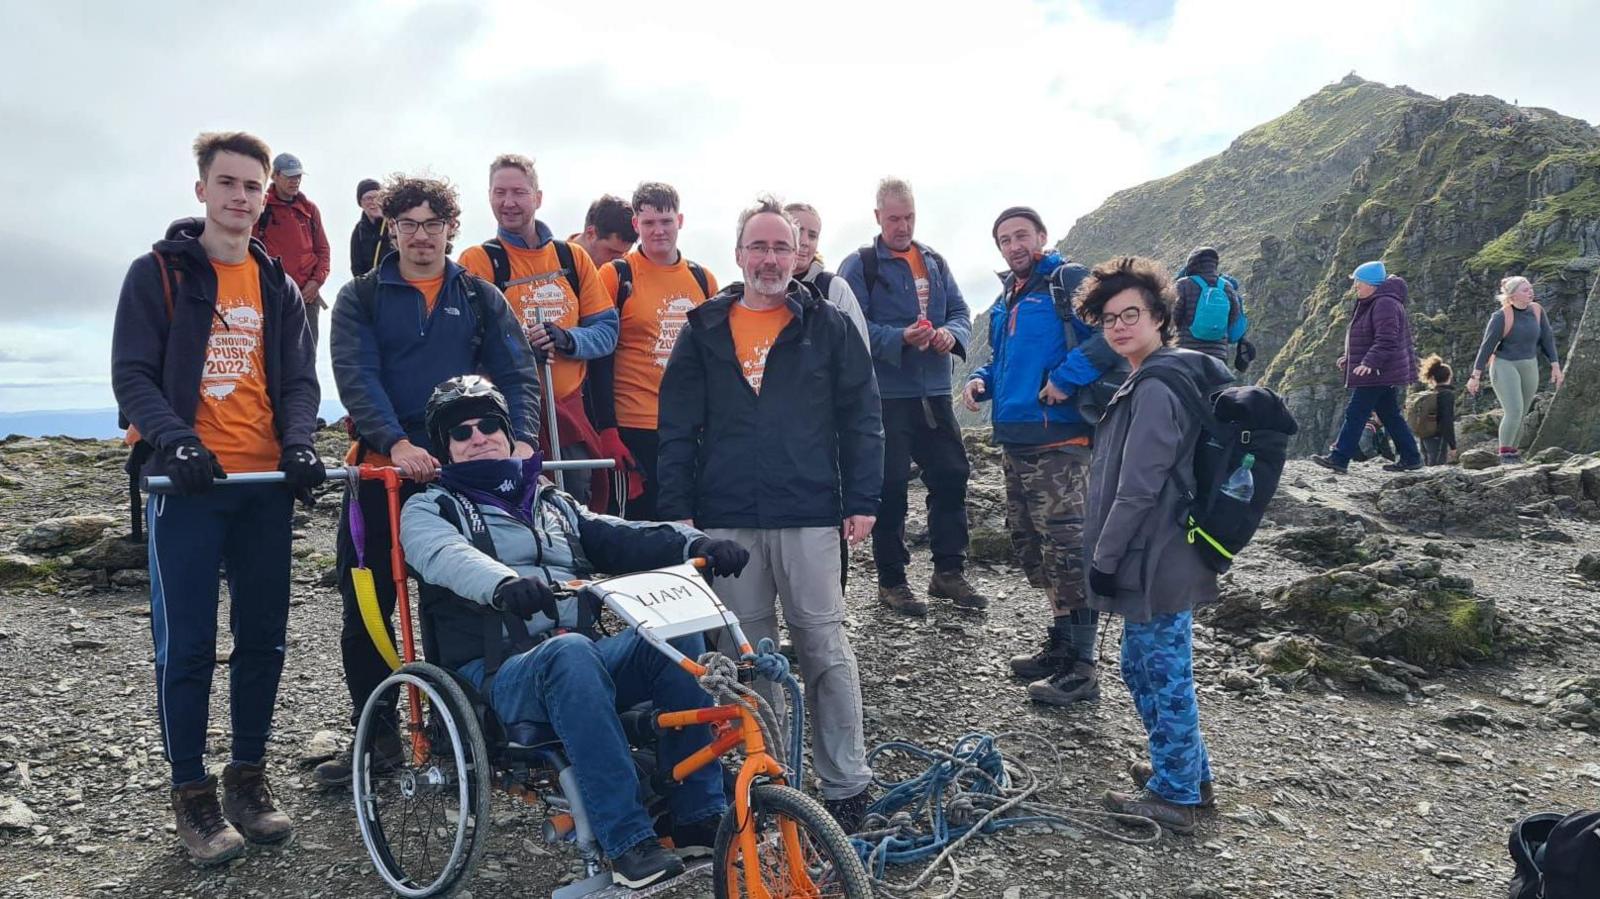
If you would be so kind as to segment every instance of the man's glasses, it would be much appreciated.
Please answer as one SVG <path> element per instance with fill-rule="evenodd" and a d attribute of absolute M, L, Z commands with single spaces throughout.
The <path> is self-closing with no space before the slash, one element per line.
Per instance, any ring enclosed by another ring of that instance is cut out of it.
<path fill-rule="evenodd" d="M 437 218 L 423 221 L 402 218 L 395 221 L 396 230 L 400 233 L 406 235 L 413 235 L 420 229 L 424 231 L 429 235 L 436 236 L 442 234 L 448 224 L 446 220 Z"/>
<path fill-rule="evenodd" d="M 765 243 L 754 243 L 742 246 L 744 250 L 757 258 L 762 258 L 770 253 L 780 259 L 793 256 L 796 252 L 795 248 L 787 244 L 770 245 Z"/>
<path fill-rule="evenodd" d="M 1108 315 L 1102 314 L 1097 321 L 1098 326 L 1104 329 L 1110 329 L 1118 320 L 1130 327 L 1138 323 L 1144 315 L 1145 309 L 1140 306 L 1131 306 L 1114 315 Z"/>
<path fill-rule="evenodd" d="M 457 442 L 464 442 L 470 439 L 474 430 L 487 437 L 501 432 L 502 424 L 498 418 L 486 418 L 479 421 L 475 424 L 469 423 L 458 425 L 449 429 L 447 433 L 450 439 Z"/>

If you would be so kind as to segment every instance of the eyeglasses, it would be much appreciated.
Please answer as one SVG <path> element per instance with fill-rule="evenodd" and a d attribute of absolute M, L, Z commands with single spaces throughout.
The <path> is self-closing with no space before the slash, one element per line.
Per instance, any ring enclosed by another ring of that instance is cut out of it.
<path fill-rule="evenodd" d="M 449 429 L 447 433 L 450 439 L 457 442 L 464 442 L 470 439 L 475 430 L 486 437 L 502 432 L 502 422 L 497 418 L 484 418 L 475 423 L 469 423 L 458 425 Z"/>
<path fill-rule="evenodd" d="M 1118 321 L 1130 327 L 1138 323 L 1146 312 L 1142 306 L 1131 306 L 1114 315 L 1107 315 L 1103 314 L 1098 317 L 1097 325 L 1103 329 L 1109 330 Z"/>
<path fill-rule="evenodd" d="M 753 243 L 742 246 L 746 252 L 758 258 L 764 257 L 770 253 L 778 258 L 785 258 L 793 256 L 796 251 L 794 247 L 784 244 L 769 245 L 765 243 Z"/>
<path fill-rule="evenodd" d="M 395 227 L 398 232 L 405 235 L 413 235 L 420 229 L 424 230 L 428 235 L 436 236 L 443 233 L 448 223 L 446 220 L 437 218 L 424 221 L 403 218 L 395 220 Z"/>

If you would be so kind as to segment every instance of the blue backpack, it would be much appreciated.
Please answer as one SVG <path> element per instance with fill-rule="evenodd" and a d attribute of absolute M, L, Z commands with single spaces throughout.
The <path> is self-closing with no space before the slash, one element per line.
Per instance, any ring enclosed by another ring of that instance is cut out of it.
<path fill-rule="evenodd" d="M 1228 295 L 1226 279 L 1219 277 L 1215 285 L 1209 285 L 1201 275 L 1191 275 L 1190 279 L 1199 287 L 1200 293 L 1196 303 L 1190 329 L 1192 335 L 1195 339 L 1205 341 L 1220 341 L 1229 338 L 1229 322 L 1232 303 Z"/>

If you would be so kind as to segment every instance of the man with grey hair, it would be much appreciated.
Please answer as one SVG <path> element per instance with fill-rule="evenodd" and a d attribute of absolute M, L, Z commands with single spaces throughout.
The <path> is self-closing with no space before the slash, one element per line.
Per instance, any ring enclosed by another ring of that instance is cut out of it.
<path fill-rule="evenodd" d="M 910 184 L 897 178 L 885 178 L 878 187 L 875 214 L 881 234 L 843 261 L 838 271 L 862 304 L 882 401 L 885 442 L 882 504 L 873 535 L 873 552 L 878 571 L 879 597 L 887 606 L 909 614 L 926 615 L 928 600 L 913 593 L 907 581 L 908 552 L 904 535 L 910 464 L 915 461 L 927 490 L 928 526 L 934 573 L 927 588 L 930 596 L 950 599 L 959 610 L 979 611 L 989 603 L 963 576 L 969 532 L 965 504 L 969 465 L 952 405 L 952 354 L 965 358 L 970 332 L 970 314 L 947 262 L 931 248 L 914 240 L 915 206 Z"/>
<path fill-rule="evenodd" d="M 750 563 L 737 578 L 717 578 L 713 586 L 753 640 L 776 639 L 778 599 L 806 682 L 808 705 L 814 711 L 813 753 L 824 802 L 848 833 L 855 831 L 869 802 L 859 670 L 844 627 L 845 607 L 840 578 L 839 534 L 855 544 L 872 532 L 883 472 L 883 437 L 876 383 L 869 353 L 843 313 L 792 278 L 796 249 L 794 225 L 777 201 L 766 195 L 740 215 L 734 254 L 745 278 L 688 313 L 660 386 L 658 515 L 664 520 L 686 520 L 712 537 L 735 541 L 751 550 Z"/>

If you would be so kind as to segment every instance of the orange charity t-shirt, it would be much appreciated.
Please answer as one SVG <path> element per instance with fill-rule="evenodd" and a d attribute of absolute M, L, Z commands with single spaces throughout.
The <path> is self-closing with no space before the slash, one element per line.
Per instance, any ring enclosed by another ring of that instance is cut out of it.
<path fill-rule="evenodd" d="M 217 302 L 207 346 L 194 427 L 202 442 L 216 457 L 226 472 L 235 473 L 276 470 L 281 454 L 265 374 L 264 319 L 258 264 L 249 256 L 244 261 L 233 264 L 210 260 L 217 278 Z"/>
<path fill-rule="evenodd" d="M 527 249 L 505 244 L 511 277 L 503 291 L 526 334 L 541 320 L 568 329 L 577 327 L 582 319 L 612 308 L 612 301 L 599 281 L 593 261 L 579 244 L 569 243 L 582 294 L 574 295 L 567 273 L 561 267 L 554 240 L 537 249 Z M 552 378 L 558 401 L 567 399 L 581 389 L 586 372 L 586 362 L 556 354 L 552 358 Z M 487 253 L 481 246 L 472 246 L 461 254 L 458 263 L 478 277 L 493 282 L 493 267 Z"/>
<path fill-rule="evenodd" d="M 424 300 L 426 312 L 431 315 L 437 303 L 443 284 L 445 275 L 441 273 L 438 277 L 418 280 L 407 279 L 407 283 L 421 294 Z M 393 461 L 389 456 L 370 449 L 365 455 L 361 455 L 359 442 L 353 442 L 346 455 L 345 460 L 347 464 L 367 464 L 380 467 L 393 466 Z"/>
<path fill-rule="evenodd" d="M 637 248 L 624 256 L 632 271 L 632 289 L 620 311 L 620 336 L 614 362 L 614 401 L 617 424 L 623 428 L 656 430 L 661 379 L 679 332 L 687 322 L 687 313 L 707 299 L 682 256 L 671 266 L 657 266 Z M 614 303 L 620 282 L 614 264 L 600 269 L 600 279 Z M 716 279 L 709 270 L 704 270 L 710 295 L 719 290 Z"/>
<path fill-rule="evenodd" d="M 794 317 L 786 304 L 763 310 L 750 309 L 741 302 L 734 303 L 730 309 L 729 320 L 734 345 L 744 377 L 756 394 L 760 393 L 769 353 L 779 334 Z"/>
<path fill-rule="evenodd" d="M 910 267 L 913 274 L 919 307 L 919 319 L 926 320 L 930 297 L 930 284 L 924 260 L 919 248 L 914 244 L 905 251 L 897 251 L 891 250 L 892 255 L 906 261 Z"/>

